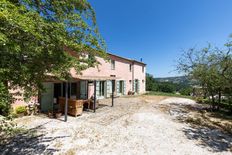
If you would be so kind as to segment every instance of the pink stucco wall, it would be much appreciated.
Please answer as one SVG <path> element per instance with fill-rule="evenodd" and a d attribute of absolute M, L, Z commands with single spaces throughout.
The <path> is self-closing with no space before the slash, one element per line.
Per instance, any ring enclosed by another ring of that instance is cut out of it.
<path fill-rule="evenodd" d="M 146 89 L 145 84 L 146 86 L 146 67 L 139 64 L 138 63 L 134 63 L 133 68 L 134 66 L 134 79 L 138 79 L 140 82 L 140 92 L 138 93 L 145 93 Z M 144 67 L 144 71 L 143 68 L 143 66 Z"/>
<path fill-rule="evenodd" d="M 22 89 L 18 88 L 16 89 L 11 89 L 10 92 L 13 96 L 14 100 L 14 102 L 12 106 L 13 108 L 14 109 L 19 106 L 25 106 L 29 103 L 37 103 L 38 101 L 38 96 L 32 96 L 27 103 L 26 101 L 25 103 L 23 95 L 24 91 Z"/>
<path fill-rule="evenodd" d="M 88 84 L 88 98 L 91 98 L 94 94 L 94 87 L 93 82 L 92 84 Z"/>

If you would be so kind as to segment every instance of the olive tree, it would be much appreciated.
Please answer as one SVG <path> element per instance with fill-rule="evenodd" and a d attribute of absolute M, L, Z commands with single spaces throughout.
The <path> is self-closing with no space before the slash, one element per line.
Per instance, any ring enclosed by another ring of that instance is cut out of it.
<path fill-rule="evenodd" d="M 222 95 L 226 95 L 226 91 L 231 90 L 231 70 L 232 66 L 231 59 L 231 43 L 230 45 L 229 43 L 225 45 L 224 49 L 220 49 L 215 47 L 211 47 L 210 45 L 206 48 L 205 48 L 198 50 L 194 48 L 192 48 L 184 52 L 181 58 L 179 59 L 177 67 L 178 70 L 185 73 L 191 78 L 198 81 L 204 91 L 206 95 L 206 96 L 210 98 L 212 104 L 212 108 L 215 109 L 219 110 L 221 103 L 222 99 Z M 228 99 L 230 96 L 229 94 Z"/>
<path fill-rule="evenodd" d="M 69 72 L 71 67 L 74 67 L 77 73 L 79 73 L 84 69 L 98 64 L 94 56 L 106 57 L 105 50 L 105 44 L 98 31 L 96 20 L 95 13 L 89 2 L 86 0 L 69 0 L 65 1 L 51 0 L 0 0 L 0 48 L 0 85 L 4 85 L 5 90 L 13 89 L 17 87 L 20 87 L 25 90 L 25 94 L 29 96 L 41 89 L 42 89 L 42 82 L 46 77 L 47 73 L 51 73 L 57 77 L 65 79 L 69 78 Z M 84 54 L 89 54 L 91 59 L 79 59 Z"/>

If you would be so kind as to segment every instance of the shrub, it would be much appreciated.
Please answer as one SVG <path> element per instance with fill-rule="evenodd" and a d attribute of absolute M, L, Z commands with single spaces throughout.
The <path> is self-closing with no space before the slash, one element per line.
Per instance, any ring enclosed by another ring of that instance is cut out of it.
<path fill-rule="evenodd" d="M 8 89 L 6 88 L 2 82 L 0 82 L 0 115 L 7 116 L 9 115 L 11 107 L 12 98 L 11 94 L 10 94 Z"/>
<path fill-rule="evenodd" d="M 197 103 L 200 103 L 201 104 L 205 102 L 203 100 L 205 99 L 202 97 L 196 97 L 196 99 L 195 99 Z"/>
<path fill-rule="evenodd" d="M 17 115 L 18 114 L 24 114 L 28 111 L 27 110 L 25 106 L 19 106 L 15 109 Z"/>
<path fill-rule="evenodd" d="M 192 92 L 192 88 L 190 87 L 187 87 L 180 89 L 180 91 L 179 91 L 181 95 L 184 95 L 189 96 Z"/>

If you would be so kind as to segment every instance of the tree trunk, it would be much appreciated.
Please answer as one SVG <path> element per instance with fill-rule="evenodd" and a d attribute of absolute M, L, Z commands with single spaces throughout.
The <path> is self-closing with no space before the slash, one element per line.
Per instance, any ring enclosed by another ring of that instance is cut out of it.
<path fill-rule="evenodd" d="M 221 102 L 221 90 L 219 90 L 218 97 L 218 105 L 217 110 L 219 111 L 220 110 Z"/>
<path fill-rule="evenodd" d="M 215 99 L 213 93 L 211 93 L 212 100 L 211 98 L 212 102 L 212 109 L 214 112 L 215 108 Z"/>

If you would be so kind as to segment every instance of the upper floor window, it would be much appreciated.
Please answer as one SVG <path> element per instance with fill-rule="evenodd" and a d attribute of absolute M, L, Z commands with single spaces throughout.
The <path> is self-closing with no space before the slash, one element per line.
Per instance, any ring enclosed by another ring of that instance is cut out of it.
<path fill-rule="evenodd" d="M 111 69 L 114 70 L 115 70 L 115 60 L 111 60 Z"/>
<path fill-rule="evenodd" d="M 130 63 L 129 67 L 130 73 L 132 70 L 132 65 Z"/>
<path fill-rule="evenodd" d="M 144 65 L 142 68 L 142 72 L 144 73 Z"/>

